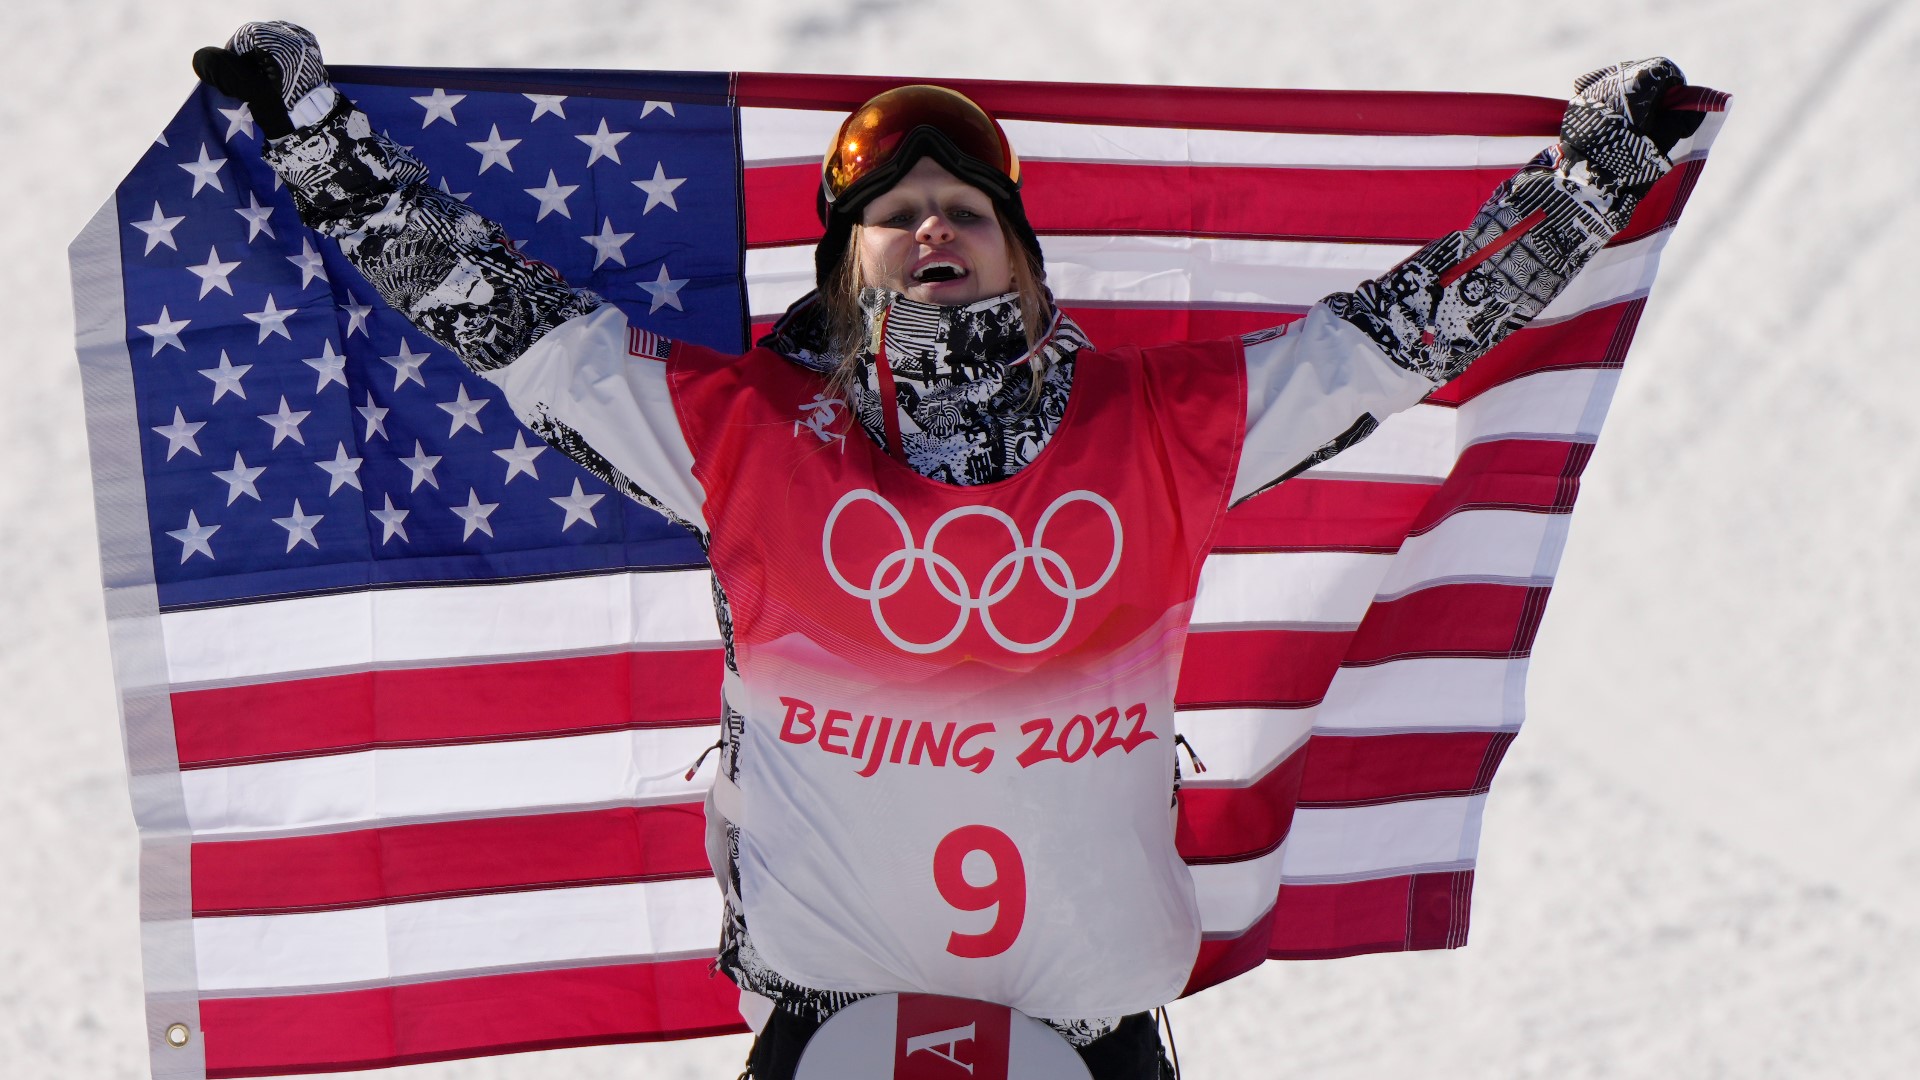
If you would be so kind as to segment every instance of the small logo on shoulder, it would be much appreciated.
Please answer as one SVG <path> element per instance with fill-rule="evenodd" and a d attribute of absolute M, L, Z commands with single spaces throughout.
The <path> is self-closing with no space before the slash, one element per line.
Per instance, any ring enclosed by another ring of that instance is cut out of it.
<path fill-rule="evenodd" d="M 635 326 L 629 326 L 629 353 L 636 357 L 665 361 L 671 357 L 672 340 Z"/>
<path fill-rule="evenodd" d="M 817 393 L 813 399 L 798 406 L 803 415 L 794 422 L 794 434 L 797 438 L 803 430 L 810 432 L 822 442 L 827 443 L 844 439 L 844 433 L 829 430 L 848 411 L 844 399 L 829 396 L 824 393 Z"/>

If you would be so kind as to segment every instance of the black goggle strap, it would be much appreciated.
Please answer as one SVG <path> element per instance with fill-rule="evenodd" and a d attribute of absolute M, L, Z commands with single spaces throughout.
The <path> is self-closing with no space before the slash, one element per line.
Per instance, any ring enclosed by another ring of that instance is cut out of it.
<path fill-rule="evenodd" d="M 822 205 L 850 214 L 874 196 L 887 190 L 922 157 L 932 157 L 960 179 L 993 195 L 1010 199 L 1021 184 L 994 167 L 960 151 L 947 135 L 929 125 L 922 125 L 909 133 L 886 161 L 858 179 L 836 198 L 823 171 L 821 193 Z"/>

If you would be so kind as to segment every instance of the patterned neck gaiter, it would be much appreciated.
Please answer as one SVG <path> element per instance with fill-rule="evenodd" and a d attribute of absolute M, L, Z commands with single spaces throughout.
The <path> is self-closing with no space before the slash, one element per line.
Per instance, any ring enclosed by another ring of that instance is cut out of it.
<path fill-rule="evenodd" d="M 921 303 L 887 291 L 868 288 L 860 297 L 870 322 L 885 316 L 885 354 L 893 380 L 904 454 L 909 465 L 927 478 L 964 487 L 1010 478 L 1035 457 L 1053 433 L 1065 409 L 1072 378 L 1074 354 L 1090 345 L 1079 327 L 1062 313 L 1050 333 L 1030 355 L 1017 293 L 1008 293 L 956 308 Z M 839 362 L 827 353 L 825 315 L 810 297 L 801 300 L 762 342 L 809 368 L 828 374 Z M 855 415 L 875 443 L 885 445 L 882 399 L 873 355 L 862 357 L 853 390 Z M 1037 399 L 1031 392 L 1036 369 L 1042 381 Z"/>

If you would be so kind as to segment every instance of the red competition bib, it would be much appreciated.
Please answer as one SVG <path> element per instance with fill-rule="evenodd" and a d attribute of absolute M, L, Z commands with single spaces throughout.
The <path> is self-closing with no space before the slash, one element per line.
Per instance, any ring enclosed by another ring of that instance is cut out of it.
<path fill-rule="evenodd" d="M 763 348 L 736 358 L 678 344 L 670 364 L 674 401 L 706 492 L 711 562 L 730 603 L 738 677 L 726 677 L 728 700 L 746 719 L 739 760 L 740 895 L 756 949 L 777 972 L 803 985 L 842 991 L 935 993 L 989 1000 L 1043 1017 L 1110 1016 L 1156 1007 L 1182 992 L 1199 944 L 1199 919 L 1190 877 L 1175 848 L 1172 801 L 1174 690 L 1199 573 L 1228 501 L 1245 419 L 1243 360 L 1237 342 L 1079 355 L 1067 412 L 1043 452 L 1013 479 L 965 488 L 923 478 L 873 444 L 816 376 Z"/>

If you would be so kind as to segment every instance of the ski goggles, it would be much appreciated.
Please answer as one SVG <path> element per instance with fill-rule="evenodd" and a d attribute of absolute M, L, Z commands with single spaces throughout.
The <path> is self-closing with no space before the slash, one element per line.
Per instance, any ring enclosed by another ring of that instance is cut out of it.
<path fill-rule="evenodd" d="M 850 212 L 868 195 L 884 191 L 922 156 L 933 156 L 958 177 L 996 195 L 1011 196 L 1020 185 L 1020 162 L 999 123 L 968 97 L 945 87 L 917 84 L 886 91 L 855 110 L 839 128 L 822 163 L 822 202 Z"/>

